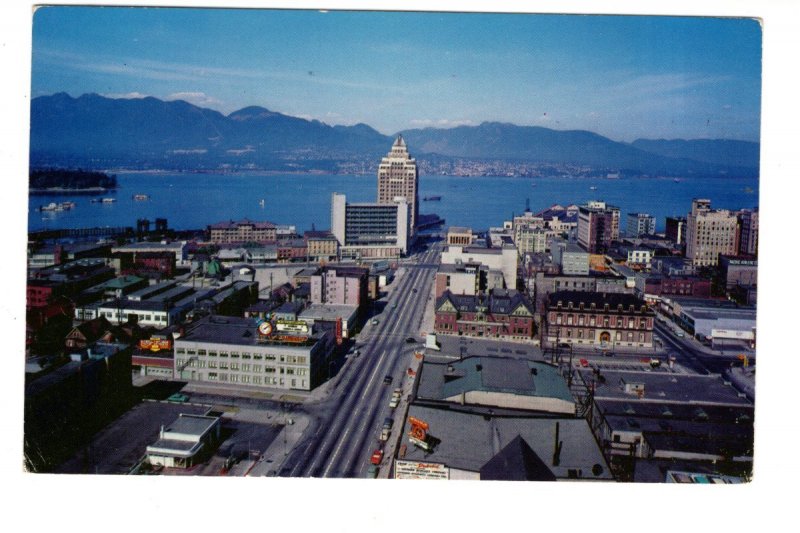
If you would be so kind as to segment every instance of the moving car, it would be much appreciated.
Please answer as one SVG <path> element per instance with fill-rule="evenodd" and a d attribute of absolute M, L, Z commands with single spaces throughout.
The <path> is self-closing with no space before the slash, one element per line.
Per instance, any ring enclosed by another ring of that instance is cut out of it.
<path fill-rule="evenodd" d="M 383 383 L 386 384 L 391 384 L 393 380 L 392 376 L 388 375 L 387 374 L 384 378 Z"/>

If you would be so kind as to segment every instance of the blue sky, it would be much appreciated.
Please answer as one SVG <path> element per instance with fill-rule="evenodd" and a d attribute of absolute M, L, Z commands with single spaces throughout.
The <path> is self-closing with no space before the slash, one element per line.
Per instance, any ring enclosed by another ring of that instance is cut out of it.
<path fill-rule="evenodd" d="M 366 123 L 387 134 L 414 127 L 447 127 L 493 121 L 567 129 L 587 129 L 623 142 L 641 138 L 717 138 L 758 140 L 760 135 L 761 64 L 761 27 L 750 19 L 609 16 L 472 14 L 138 8 L 50 7 L 36 10 L 33 28 L 32 96 L 65 91 L 74 96 L 90 92 L 116 97 L 153 96 L 164 99 L 182 99 L 226 113 L 250 105 L 334 124 Z"/>

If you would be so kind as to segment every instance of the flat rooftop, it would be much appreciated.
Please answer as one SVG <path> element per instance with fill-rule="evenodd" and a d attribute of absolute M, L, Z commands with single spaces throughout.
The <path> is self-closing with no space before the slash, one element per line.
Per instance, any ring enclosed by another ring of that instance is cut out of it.
<path fill-rule="evenodd" d="M 219 421 L 218 417 L 190 414 L 185 414 L 181 413 L 177 419 L 164 430 L 164 435 L 166 439 L 170 434 L 193 435 L 199 438 L 214 426 Z"/>
<path fill-rule="evenodd" d="M 340 317 L 344 319 L 348 319 L 358 312 L 358 306 L 353 305 L 335 304 L 312 304 L 297 316 L 300 318 L 321 320 L 328 321 L 333 321 Z"/>
<path fill-rule="evenodd" d="M 190 325 L 183 336 L 176 341 L 199 342 L 245 346 L 270 346 L 271 342 L 260 342 L 256 327 L 257 321 L 253 318 L 243 318 L 211 315 L 204 317 Z M 281 345 L 281 350 L 290 350 L 296 347 L 306 349 L 319 341 L 320 335 L 315 333 L 309 337 L 307 342 L 297 344 Z"/>
<path fill-rule="evenodd" d="M 638 371 L 627 371 L 605 370 L 601 372 L 604 382 L 599 381 L 591 369 L 579 369 L 578 371 L 586 384 L 595 382 L 595 400 L 603 399 L 625 401 L 633 405 L 639 402 L 658 401 L 666 403 L 673 402 L 700 405 L 704 404 L 717 405 L 751 405 L 750 401 L 740 396 L 737 390 L 719 375 L 702 375 Z M 624 392 L 624 384 L 644 384 L 644 393 L 640 399 L 636 394 Z"/>
<path fill-rule="evenodd" d="M 714 309 L 689 307 L 691 308 L 682 307 L 682 313 L 696 320 L 721 320 L 723 319 L 734 320 L 756 321 L 756 309 Z"/>

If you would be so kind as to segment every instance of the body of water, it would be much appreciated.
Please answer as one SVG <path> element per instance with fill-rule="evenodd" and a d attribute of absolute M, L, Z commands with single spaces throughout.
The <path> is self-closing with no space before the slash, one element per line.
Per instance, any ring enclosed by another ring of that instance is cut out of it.
<path fill-rule="evenodd" d="M 258 221 L 265 220 L 280 224 L 294 224 L 299 231 L 330 228 L 331 192 L 345 193 L 351 202 L 376 202 L 377 177 L 373 176 L 325 175 L 281 175 L 178 173 L 173 174 L 117 173 L 119 189 L 101 196 L 39 195 L 29 197 L 29 230 L 115 226 L 135 226 L 137 219 L 167 218 L 170 229 L 198 229 L 219 221 L 247 218 Z M 627 212 L 648 212 L 656 217 L 658 231 L 664 230 L 665 216 L 684 215 L 690 210 L 692 198 L 710 198 L 713 208 L 739 209 L 756 207 L 758 203 L 758 180 L 751 178 L 683 178 L 676 182 L 671 178 L 629 178 L 619 179 L 420 176 L 420 213 L 435 213 L 446 219 L 447 225 L 467 226 L 477 229 L 499 226 L 513 215 L 523 212 L 527 198 L 534 213 L 554 204 L 584 203 L 589 200 L 602 200 L 621 208 L 623 229 Z M 54 212 L 37 210 L 39 206 L 68 201 L 76 203 L 74 209 Z M 114 197 L 114 203 L 96 203 L 100 197 Z M 441 196 L 441 201 L 423 201 L 424 196 Z M 137 194 L 147 195 L 149 200 L 137 201 L 132 197 Z"/>

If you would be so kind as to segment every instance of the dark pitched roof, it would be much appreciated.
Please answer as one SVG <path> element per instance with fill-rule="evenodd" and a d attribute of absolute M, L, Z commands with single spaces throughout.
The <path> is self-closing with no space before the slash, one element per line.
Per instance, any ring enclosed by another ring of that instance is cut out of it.
<path fill-rule="evenodd" d="M 527 297 L 523 294 L 514 290 L 494 289 L 487 295 L 482 294 L 473 296 L 469 295 L 456 295 L 447 290 L 442 295 L 436 302 L 437 311 L 445 301 L 449 301 L 458 311 L 469 312 L 475 312 L 478 306 L 483 306 L 487 307 L 488 312 L 494 314 L 509 314 L 522 305 L 532 314 L 533 312 L 533 306 Z"/>
<path fill-rule="evenodd" d="M 594 303 L 597 308 L 602 308 L 607 303 L 611 309 L 616 309 L 619 304 L 626 310 L 632 305 L 638 312 L 645 303 L 634 295 L 615 293 L 604 293 L 584 291 L 557 291 L 548 296 L 549 305 L 555 306 L 560 300 L 565 307 L 571 301 L 574 307 L 581 303 L 587 306 Z"/>
<path fill-rule="evenodd" d="M 522 437 L 518 434 L 498 453 L 483 465 L 480 469 L 480 480 L 538 481 L 555 481 L 556 477 Z"/>
<path fill-rule="evenodd" d="M 68 336 L 72 336 L 72 332 L 78 331 L 88 343 L 94 342 L 111 329 L 111 323 L 106 318 L 101 316 L 83 323 L 72 330 Z"/>

